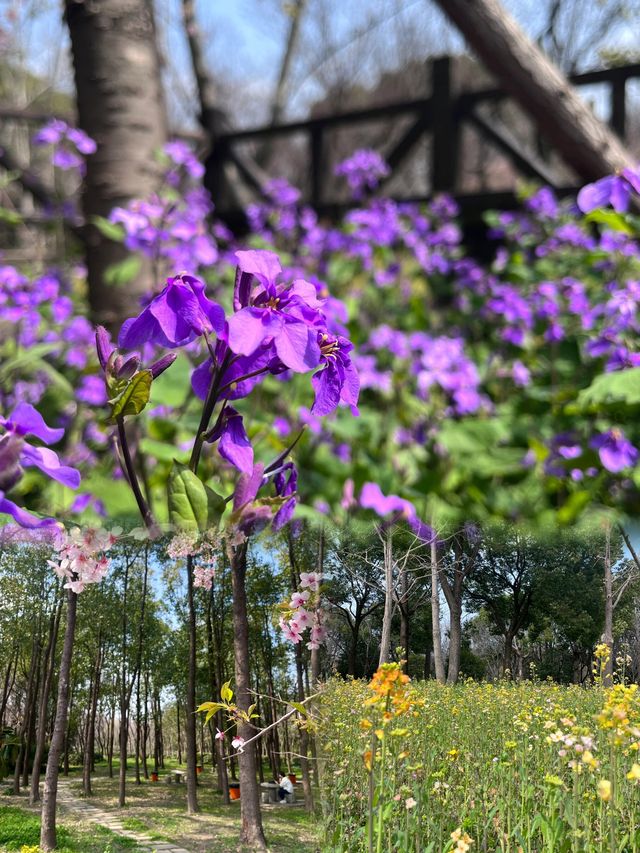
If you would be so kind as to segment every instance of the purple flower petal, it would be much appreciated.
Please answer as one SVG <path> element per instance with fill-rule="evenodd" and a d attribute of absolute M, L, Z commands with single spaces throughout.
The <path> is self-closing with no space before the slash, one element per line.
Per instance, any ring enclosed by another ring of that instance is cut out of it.
<path fill-rule="evenodd" d="M 6 420 L 0 419 L 1 423 L 9 430 L 21 436 L 31 435 L 36 437 L 48 444 L 57 443 L 62 437 L 65 430 L 48 427 L 40 413 L 31 405 L 27 403 L 19 403 Z"/>
<path fill-rule="evenodd" d="M 249 474 L 253 473 L 253 463 L 254 455 L 252 446 L 244 428 L 242 416 L 231 406 L 226 406 L 224 412 L 221 426 L 212 434 L 210 441 L 219 440 L 218 450 L 221 456 L 244 473 Z"/>
<path fill-rule="evenodd" d="M 228 320 L 229 338 L 229 346 L 232 351 L 240 355 L 250 356 L 256 351 L 266 338 L 277 336 L 283 327 L 283 318 L 275 312 L 252 307 L 247 307 L 234 314 Z"/>
<path fill-rule="evenodd" d="M 61 464 L 57 454 L 52 450 L 48 448 L 36 448 L 29 445 L 25 445 L 22 455 L 22 461 L 25 466 L 31 466 L 36 467 L 53 479 L 72 489 L 78 488 L 81 480 L 79 472 L 75 469 Z"/>
<path fill-rule="evenodd" d="M 279 335 L 275 339 L 275 346 L 278 356 L 285 365 L 296 372 L 303 373 L 317 366 L 320 360 L 320 349 L 317 342 L 317 332 L 302 322 L 293 320 L 286 320 Z"/>
<path fill-rule="evenodd" d="M 4 496 L 4 493 L 0 491 L 0 513 L 11 515 L 20 526 L 29 529 L 35 529 L 57 524 L 54 518 L 38 518 L 22 508 L 21 508 Z"/>

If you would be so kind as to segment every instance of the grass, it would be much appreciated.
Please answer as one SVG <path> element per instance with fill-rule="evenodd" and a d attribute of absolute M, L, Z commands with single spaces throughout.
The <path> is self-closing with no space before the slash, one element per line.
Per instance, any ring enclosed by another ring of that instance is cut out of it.
<path fill-rule="evenodd" d="M 237 853 L 240 828 L 240 807 L 238 802 L 225 806 L 215 788 L 215 779 L 211 767 L 206 767 L 199 780 L 198 799 L 201 811 L 198 815 L 186 815 L 186 785 L 167 785 L 165 774 L 161 770 L 158 784 L 143 780 L 141 786 L 136 786 L 133 779 L 127 781 L 127 804 L 120 814 L 125 828 L 147 834 L 154 840 L 172 841 L 185 847 L 194 853 L 207 853 L 213 849 L 218 853 Z M 265 833 L 273 853 L 312 853 L 319 848 L 315 817 L 307 814 L 302 807 L 292 808 L 274 806 L 263 811 Z M 116 769 L 112 780 L 108 777 L 106 765 L 99 765 L 92 783 L 94 795 L 91 799 L 93 805 L 118 813 L 117 805 L 118 783 Z M 80 797 L 81 785 L 78 777 L 72 784 L 72 790 Z M 167 769 L 176 767 L 176 762 L 167 762 Z"/>
<path fill-rule="evenodd" d="M 115 834 L 109 830 L 95 825 L 88 826 L 77 821 L 65 819 L 58 828 L 59 853 L 121 853 L 138 849 L 136 844 L 131 840 Z M 40 836 L 40 818 L 38 812 L 25 807 L 0 805 L 0 852 L 7 853 L 11 851 L 19 851 L 24 847 L 37 849 Z"/>

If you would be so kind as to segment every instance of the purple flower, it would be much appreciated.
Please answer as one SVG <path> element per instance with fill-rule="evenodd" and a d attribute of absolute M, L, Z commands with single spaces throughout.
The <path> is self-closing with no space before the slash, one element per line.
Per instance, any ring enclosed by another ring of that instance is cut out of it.
<path fill-rule="evenodd" d="M 118 342 L 120 349 L 131 349 L 149 342 L 170 348 L 182 346 L 204 333 L 214 331 L 219 334 L 224 328 L 224 311 L 218 304 L 208 299 L 204 293 L 205 285 L 195 277 L 186 274 L 182 274 L 167 280 L 167 285 L 136 318 L 126 320 L 121 329 Z"/>
<path fill-rule="evenodd" d="M 336 175 L 345 177 L 356 198 L 361 197 L 365 189 L 376 189 L 381 179 L 389 175 L 390 171 L 389 167 L 382 157 L 374 150 L 366 149 L 361 149 L 356 151 L 348 158 L 338 165 L 335 170 Z"/>
<path fill-rule="evenodd" d="M 230 349 L 238 355 L 251 356 L 266 343 L 272 343 L 276 354 L 283 364 L 296 372 L 305 372 L 317 366 L 320 360 L 320 349 L 317 342 L 317 327 L 326 325 L 318 309 L 320 305 L 315 287 L 309 282 L 298 280 L 291 285 L 276 285 L 275 279 L 280 269 L 279 261 L 273 253 L 257 251 L 237 252 L 238 268 L 234 298 L 235 313 L 228 320 L 228 341 Z M 258 286 L 251 290 L 252 276 L 258 280 Z"/>
<path fill-rule="evenodd" d="M 244 428 L 243 419 L 239 412 L 231 406 L 226 405 L 223 410 L 222 414 L 213 431 L 207 436 L 207 440 L 211 442 L 219 440 L 218 451 L 220 455 L 241 471 L 250 475 L 253 470 L 254 453 L 249 439 Z"/>
<path fill-rule="evenodd" d="M 272 527 L 276 532 L 281 529 L 292 519 L 297 501 L 296 495 L 298 474 L 295 464 L 292 461 L 284 465 L 274 478 L 274 483 L 277 495 L 288 498 L 276 513 L 273 520 Z"/>
<path fill-rule="evenodd" d="M 56 520 L 52 518 L 39 518 L 33 515 L 23 508 L 19 507 L 5 496 L 3 491 L 0 490 L 0 513 L 11 515 L 20 527 L 31 529 L 35 529 L 57 524 Z"/>
<path fill-rule="evenodd" d="M 588 184 L 581 189 L 577 197 L 577 203 L 580 210 L 584 213 L 588 213 L 595 209 L 609 205 L 617 212 L 627 212 L 632 191 L 640 194 L 640 171 L 624 168 L 620 174 L 605 177 L 593 183 Z"/>
<path fill-rule="evenodd" d="M 19 403 L 8 418 L 0 418 L 0 423 L 8 432 L 20 437 L 33 436 L 38 438 L 46 444 L 55 443 L 61 439 L 64 433 L 64 429 L 54 429 L 47 426 L 39 412 L 32 405 L 25 403 Z M 80 482 L 80 473 L 73 468 L 62 465 L 56 453 L 48 447 L 35 447 L 24 441 L 21 452 L 20 463 L 23 467 L 36 467 L 51 478 L 73 489 L 77 488 Z"/>
<path fill-rule="evenodd" d="M 384 495 L 377 483 L 368 482 L 363 485 L 359 502 L 361 507 L 372 510 L 382 517 L 393 515 L 395 520 L 401 518 L 407 521 L 408 525 L 419 538 L 426 542 L 431 541 L 435 536 L 433 529 L 418 517 L 415 507 L 411 502 L 396 495 Z"/>
<path fill-rule="evenodd" d="M 48 427 L 41 415 L 34 407 L 27 403 L 19 403 L 7 418 L 0 417 L 0 424 L 7 431 L 0 439 L 0 512 L 10 514 L 22 527 L 35 528 L 54 523 L 54 519 L 37 519 L 25 510 L 20 508 L 5 496 L 5 492 L 19 481 L 24 467 L 36 467 L 51 478 L 70 488 L 77 488 L 80 482 L 80 475 L 77 470 L 61 464 L 57 454 L 48 447 L 34 447 L 25 440 L 28 435 L 39 439 L 46 444 L 55 443 L 62 438 L 64 430 Z"/>
<path fill-rule="evenodd" d="M 332 336 L 326 333 L 318 333 L 318 342 L 321 354 L 320 363 L 325 366 L 311 377 L 315 393 L 315 399 L 311 410 L 312 414 L 321 416 L 331 413 L 341 401 L 352 407 L 352 411 L 356 414 L 360 387 L 358 375 L 349 355 L 354 345 L 345 338 Z"/>
<path fill-rule="evenodd" d="M 615 428 L 592 438 L 590 443 L 591 447 L 598 450 L 599 457 L 604 468 L 612 473 L 617 473 L 628 467 L 634 466 L 638 456 L 638 451 L 625 436 L 621 429 Z"/>

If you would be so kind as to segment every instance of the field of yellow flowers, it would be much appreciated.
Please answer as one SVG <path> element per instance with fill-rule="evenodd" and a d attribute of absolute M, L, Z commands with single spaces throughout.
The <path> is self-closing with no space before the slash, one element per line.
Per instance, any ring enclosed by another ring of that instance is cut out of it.
<path fill-rule="evenodd" d="M 322 701 L 325 850 L 335 853 L 398 851 L 422 853 L 509 851 L 516 853 L 580 853 L 587 851 L 640 851 L 640 694 L 637 685 L 618 684 L 606 689 L 599 680 L 589 688 L 534 681 L 487 683 L 466 682 L 451 688 L 431 682 L 411 683 L 395 663 L 383 666 L 371 682 L 333 680 L 327 684 Z"/>

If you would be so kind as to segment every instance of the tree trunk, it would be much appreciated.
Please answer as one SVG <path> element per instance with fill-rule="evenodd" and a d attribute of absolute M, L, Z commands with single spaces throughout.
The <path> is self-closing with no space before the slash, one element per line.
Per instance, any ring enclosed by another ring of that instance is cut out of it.
<path fill-rule="evenodd" d="M 216 659 L 220 654 L 220 649 L 216 648 L 214 635 L 212 614 L 214 598 L 214 586 L 212 585 L 209 598 L 206 617 L 209 680 L 212 696 L 217 699 L 220 686 L 218 682 L 217 673 L 220 669 L 219 660 Z M 212 730 L 212 752 L 217 774 L 219 788 L 222 793 L 224 804 L 230 804 L 229 795 L 227 769 L 224 751 L 224 743 L 222 739 L 216 738 Z M 215 717 L 215 721 L 218 728 L 223 729 L 224 725 L 221 712 L 218 712 Z"/>
<path fill-rule="evenodd" d="M 93 763 L 93 759 L 95 738 L 95 724 L 100 687 L 103 648 L 102 647 L 102 633 L 100 629 L 98 636 L 98 648 L 94 670 L 90 706 L 88 712 L 88 719 L 83 760 L 83 794 L 88 797 L 92 795 L 91 782 L 91 772 Z"/>
<path fill-rule="evenodd" d="M 180 700 L 176 699 L 177 730 L 177 750 L 178 764 L 182 764 L 181 736 L 180 715 L 180 706 L 179 701 Z"/>
<path fill-rule="evenodd" d="M 198 812 L 197 791 L 197 773 L 196 768 L 197 760 L 196 713 L 196 659 L 197 651 L 196 620 L 193 586 L 193 558 L 189 555 L 186 562 L 187 566 L 188 631 L 189 635 L 189 648 L 187 672 L 188 676 L 187 683 L 185 733 L 186 739 L 186 774 L 187 796 L 187 814 L 194 814 Z"/>
<path fill-rule="evenodd" d="M 27 735 L 29 730 L 34 701 L 33 693 L 37 680 L 41 649 L 40 639 L 38 631 L 34 626 L 34 633 L 33 637 L 27 689 L 24 701 L 24 709 L 22 723 L 19 736 L 19 750 L 14 769 L 13 794 L 20 794 L 20 779 L 22 771 L 24 765 L 28 765 L 27 746 Z"/>
<path fill-rule="evenodd" d="M 456 602 L 455 604 L 449 606 L 450 616 L 449 641 L 449 657 L 447 673 L 447 684 L 454 684 L 458 681 L 460 670 L 461 649 L 462 643 L 462 610 L 461 603 Z"/>
<path fill-rule="evenodd" d="M 76 620 L 77 594 L 68 589 L 67 602 L 67 620 L 58 683 L 57 707 L 53 732 L 48 757 L 43 796 L 41 827 L 40 846 L 43 851 L 55 850 L 57 840 L 56 835 L 56 814 L 59 765 L 66 729 L 69 697 L 70 675 Z"/>
<path fill-rule="evenodd" d="M 436 680 L 440 683 L 445 683 L 445 674 L 440 622 L 440 596 L 439 573 L 436 536 L 434 536 L 431 542 L 431 586 L 432 639 L 433 645 L 434 664 Z"/>
<path fill-rule="evenodd" d="M 236 701 L 239 709 L 246 712 L 252 703 L 250 675 L 250 665 L 249 632 L 245 581 L 247 547 L 246 543 L 236 547 L 228 546 L 228 557 L 231 565 L 233 604 L 234 653 L 236 692 Z M 252 743 L 238 756 L 241 798 L 240 796 L 242 829 L 239 843 L 248 845 L 252 851 L 268 851 L 262 825 L 255 750 Z M 238 736 L 246 740 L 252 737 L 254 730 L 252 726 L 242 720 L 238 720 L 237 728 Z"/>
<path fill-rule="evenodd" d="M 390 525 L 387 529 L 383 543 L 384 565 L 385 589 L 384 609 L 380 647 L 379 661 L 378 665 L 381 666 L 389 661 L 391 649 L 391 632 L 393 612 L 393 533 Z"/>
<path fill-rule="evenodd" d="M 513 675 L 512 669 L 513 661 L 513 647 L 514 633 L 511 627 L 505 632 L 505 640 L 502 665 L 503 676 L 505 676 L 509 673 Z"/>
<path fill-rule="evenodd" d="M 634 165 L 633 159 L 615 134 L 602 123 L 543 52 L 527 36 L 498 0 L 436 0 L 437 4 L 458 28 L 478 57 L 497 78 L 502 86 L 537 123 L 540 132 L 557 150 L 569 166 L 584 180 L 593 180 L 625 167 Z"/>
<path fill-rule="evenodd" d="M 614 609 L 613 600 L 613 580 L 611 554 L 611 527 L 607 524 L 605 536 L 604 574 L 605 596 L 605 607 L 603 637 L 603 643 L 607 645 L 609 652 L 608 658 L 603 668 L 603 682 L 605 686 L 611 686 L 613 682 L 613 613 Z"/>
<path fill-rule="evenodd" d="M 152 6 L 148 0 L 94 0 L 80 3 L 75 0 L 65 0 L 66 19 L 70 34 L 76 85 L 79 126 L 97 142 L 97 152 L 88 158 L 83 197 L 83 208 L 86 224 L 86 256 L 90 305 L 95 321 L 113 329 L 125 319 L 138 311 L 140 296 L 150 290 L 153 283 L 151 265 L 147 260 L 126 286 L 108 286 L 104 278 L 108 268 L 129 256 L 123 245 L 107 240 L 91 222 L 94 216 L 106 217 L 115 206 L 124 206 L 133 199 L 147 197 L 158 188 L 159 169 L 155 156 L 166 140 L 166 120 Z"/>
<path fill-rule="evenodd" d="M 399 606 L 400 622 L 400 635 L 399 640 L 403 653 L 404 660 L 403 667 L 405 673 L 409 674 L 410 636 L 410 614 L 408 584 L 408 574 L 405 562 L 400 573 L 400 602 Z"/>
<path fill-rule="evenodd" d="M 55 611 L 51 617 L 49 638 L 45 654 L 45 677 L 40 699 L 38 714 L 38 725 L 36 739 L 36 748 L 33 762 L 30 795 L 30 805 L 40 801 L 40 770 L 44 752 L 47 728 L 47 708 L 49 700 L 55 667 L 57 638 L 62 609 L 62 597 Z"/>

